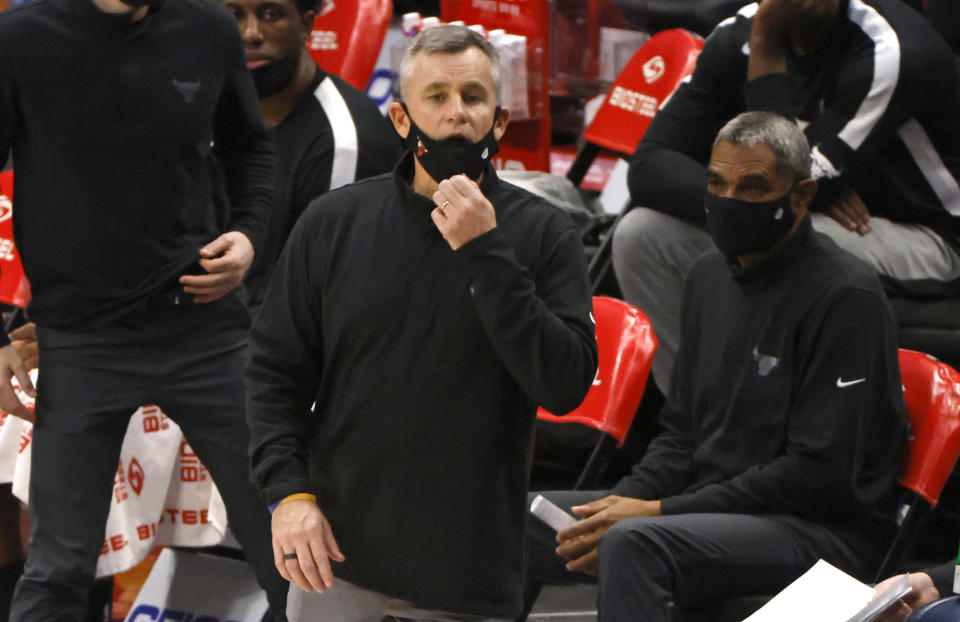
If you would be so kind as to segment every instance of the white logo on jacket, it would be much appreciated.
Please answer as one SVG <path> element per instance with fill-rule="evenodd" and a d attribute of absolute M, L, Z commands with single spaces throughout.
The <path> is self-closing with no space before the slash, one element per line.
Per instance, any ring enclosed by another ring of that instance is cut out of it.
<path fill-rule="evenodd" d="M 779 358 L 773 356 L 760 353 L 756 346 L 753 348 L 753 357 L 758 365 L 758 375 L 765 377 L 774 369 L 779 365 Z"/>

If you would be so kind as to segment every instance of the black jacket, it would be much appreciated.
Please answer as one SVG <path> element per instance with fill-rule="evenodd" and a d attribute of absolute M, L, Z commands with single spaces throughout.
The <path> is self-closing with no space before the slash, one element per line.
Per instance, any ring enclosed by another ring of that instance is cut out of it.
<path fill-rule="evenodd" d="M 893 528 L 895 483 L 906 427 L 894 325 L 881 286 L 869 267 L 811 228 L 807 218 L 795 236 L 772 257 L 746 271 L 731 266 L 715 251 L 697 261 L 686 284 L 682 317 L 682 338 L 667 402 L 659 417 L 664 429 L 629 476 L 616 486 L 615 493 L 644 499 L 662 499 L 663 514 L 706 512 L 792 515 L 812 519 L 864 540 L 888 536 Z"/>
<path fill-rule="evenodd" d="M 957 566 L 956 561 L 953 560 L 940 566 L 924 571 L 929 574 L 938 590 L 941 598 L 945 598 L 954 594 L 954 578 Z"/>
<path fill-rule="evenodd" d="M 247 410 L 252 436 L 253 478 L 270 504 L 294 492 L 314 492 L 347 559 L 334 573 L 360 586 L 413 602 L 418 607 L 502 617 L 518 614 L 522 598 L 522 549 L 533 424 L 538 404 L 560 414 L 579 406 L 595 375 L 597 354 L 584 256 L 576 227 L 559 209 L 501 180 L 488 168 L 480 189 L 495 207 L 498 226 L 453 252 L 430 218 L 434 203 L 411 191 L 412 155 L 408 152 L 393 175 L 378 176 L 328 193 L 312 202 L 291 233 L 252 331 Z"/>

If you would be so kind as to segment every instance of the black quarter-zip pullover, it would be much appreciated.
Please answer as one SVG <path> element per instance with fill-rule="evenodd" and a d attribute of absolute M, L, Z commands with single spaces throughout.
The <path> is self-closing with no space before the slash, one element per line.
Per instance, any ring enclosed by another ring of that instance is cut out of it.
<path fill-rule="evenodd" d="M 579 406 L 595 375 L 597 355 L 584 255 L 574 223 L 543 200 L 498 179 L 490 166 L 480 188 L 496 210 L 497 227 L 453 252 L 430 218 L 434 203 L 410 190 L 413 159 L 409 152 L 394 172 L 332 191 L 313 201 L 298 221 L 281 256 L 251 334 L 251 365 L 247 376 L 254 479 L 269 504 L 295 492 L 314 492 L 347 560 L 335 568 L 336 575 L 362 587 L 413 602 L 418 607 L 500 617 L 518 614 L 522 598 L 523 539 L 532 433 L 537 404 L 559 414 Z"/>
<path fill-rule="evenodd" d="M 827 237 L 813 231 L 808 217 L 794 236 L 773 257 L 745 271 L 728 264 L 718 251 L 709 253 L 696 262 L 686 284 L 682 317 L 682 338 L 668 399 L 660 418 L 665 431 L 655 439 L 632 473 L 618 484 L 614 491 L 627 496 L 662 500 L 663 514 L 708 512 L 792 515 L 814 520 L 862 540 L 889 535 L 893 527 L 895 482 L 906 428 L 894 323 L 879 281 L 867 265 L 841 249 Z"/>

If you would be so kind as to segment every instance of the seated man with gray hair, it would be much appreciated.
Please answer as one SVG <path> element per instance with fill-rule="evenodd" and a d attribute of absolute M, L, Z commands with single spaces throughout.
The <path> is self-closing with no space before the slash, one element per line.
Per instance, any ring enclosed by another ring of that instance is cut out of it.
<path fill-rule="evenodd" d="M 751 112 L 739 115 L 722 128 L 712 150 L 705 198 L 706 218 L 717 249 L 697 260 L 686 283 L 682 313 L 682 338 L 666 404 L 659 415 L 663 430 L 629 474 L 609 492 L 546 493 L 547 497 L 581 517 L 579 522 L 555 535 L 531 519 L 534 544 L 531 577 L 534 582 L 551 583 L 575 581 L 575 572 L 598 574 L 600 617 L 605 621 L 668 622 L 673 608 L 688 609 L 720 597 L 778 592 L 821 558 L 857 576 L 868 576 L 894 527 L 895 480 L 906 430 L 893 320 L 875 271 L 812 228 L 807 210 L 818 185 L 810 177 L 810 151 L 803 132 L 792 122 L 771 113 Z"/>

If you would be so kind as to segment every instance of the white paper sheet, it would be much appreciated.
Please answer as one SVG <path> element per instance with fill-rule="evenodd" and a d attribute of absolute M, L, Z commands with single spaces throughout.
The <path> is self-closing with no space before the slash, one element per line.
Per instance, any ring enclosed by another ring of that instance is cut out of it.
<path fill-rule="evenodd" d="M 807 622 L 814 619 L 820 622 L 869 622 L 887 607 L 911 591 L 906 576 L 871 603 L 875 590 L 832 566 L 824 560 L 820 560 L 808 571 L 769 601 L 766 605 L 749 617 L 743 622 Z"/>

